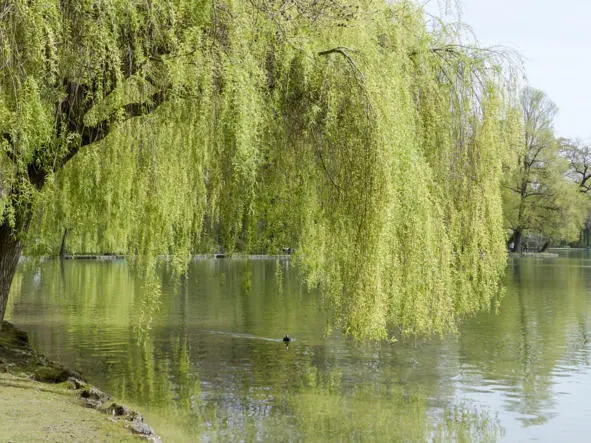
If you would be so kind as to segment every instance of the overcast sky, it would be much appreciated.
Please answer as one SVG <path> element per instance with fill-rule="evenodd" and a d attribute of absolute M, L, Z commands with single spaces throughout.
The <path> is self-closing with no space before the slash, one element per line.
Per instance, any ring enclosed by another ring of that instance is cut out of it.
<path fill-rule="evenodd" d="M 462 21 L 470 25 L 482 46 L 502 45 L 515 49 L 524 57 L 526 77 L 530 85 L 544 91 L 559 108 L 559 114 L 555 122 L 555 131 L 557 136 L 582 139 L 591 142 L 591 0 L 461 0 L 462 8 Z"/>

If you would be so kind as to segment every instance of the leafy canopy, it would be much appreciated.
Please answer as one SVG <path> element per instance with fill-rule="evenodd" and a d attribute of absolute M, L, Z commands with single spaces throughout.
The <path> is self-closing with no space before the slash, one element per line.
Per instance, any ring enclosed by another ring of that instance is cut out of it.
<path fill-rule="evenodd" d="M 56 252 L 64 228 L 69 228 L 68 246 L 74 252 L 118 252 L 141 256 L 148 268 L 158 254 L 172 254 L 180 270 L 193 252 L 216 249 L 263 253 L 294 246 L 309 285 L 320 286 L 335 324 L 359 339 L 441 333 L 454 328 L 458 316 L 489 307 L 499 293 L 499 280 L 505 264 L 500 185 L 502 166 L 513 132 L 506 129 L 513 119 L 513 86 L 497 53 L 466 45 L 449 29 L 429 30 L 421 9 L 410 2 L 359 1 L 108 0 L 98 1 L 12 0 L 1 5 L 0 134 L 4 134 L 1 147 L 0 220 L 24 231 L 14 220 L 24 200 L 36 209 L 28 242 L 29 252 Z M 36 183 L 33 172 L 41 173 L 45 180 Z"/>

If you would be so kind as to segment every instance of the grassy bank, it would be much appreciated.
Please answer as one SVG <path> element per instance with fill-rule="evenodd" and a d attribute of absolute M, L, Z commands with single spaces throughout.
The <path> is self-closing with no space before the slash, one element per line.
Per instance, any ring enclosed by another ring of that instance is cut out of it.
<path fill-rule="evenodd" d="M 24 442 L 35 441 L 122 441 L 126 442 L 146 440 L 159 441 L 159 437 L 155 435 L 149 426 L 143 422 L 141 415 L 116 402 L 107 394 L 87 384 L 80 375 L 46 359 L 31 348 L 25 333 L 4 322 L 0 331 L 0 441 Z"/>

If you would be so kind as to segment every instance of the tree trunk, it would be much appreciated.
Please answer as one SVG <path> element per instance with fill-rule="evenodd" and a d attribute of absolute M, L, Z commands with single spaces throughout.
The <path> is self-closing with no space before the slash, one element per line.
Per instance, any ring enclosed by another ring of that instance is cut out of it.
<path fill-rule="evenodd" d="M 18 263 L 23 246 L 21 241 L 16 236 L 13 229 L 5 222 L 0 225 L 0 329 L 4 318 L 11 285 Z"/>
<path fill-rule="evenodd" d="M 539 251 L 540 253 L 544 252 L 548 249 L 550 242 L 548 241 L 547 240 Z"/>
<path fill-rule="evenodd" d="M 64 258 L 65 254 L 66 237 L 68 232 L 68 228 L 65 228 L 64 231 L 62 238 L 59 254 L 59 256 L 62 260 Z"/>
<path fill-rule="evenodd" d="M 514 233 L 514 243 L 513 252 L 517 253 L 521 253 L 522 251 L 522 234 L 521 230 L 516 230 Z"/>
<path fill-rule="evenodd" d="M 21 253 L 24 245 L 22 240 L 24 239 L 28 230 L 32 216 L 31 205 L 30 201 L 25 201 L 20 202 L 20 210 L 16 211 L 14 219 L 14 225 L 10 226 L 6 220 L 0 224 L 0 329 L 5 316 L 8 299 L 13 278 L 15 274 Z M 9 198 L 16 198 L 18 191 L 13 191 L 12 195 L 9 194 Z"/>
<path fill-rule="evenodd" d="M 506 243 L 507 248 L 509 252 L 514 252 L 514 244 L 515 232 L 514 230 Z"/>

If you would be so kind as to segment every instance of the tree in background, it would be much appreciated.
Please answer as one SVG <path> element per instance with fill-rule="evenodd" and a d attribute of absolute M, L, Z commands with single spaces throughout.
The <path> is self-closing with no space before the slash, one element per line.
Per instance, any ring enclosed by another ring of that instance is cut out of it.
<path fill-rule="evenodd" d="M 442 333 L 454 328 L 458 316 L 490 307 L 499 293 L 505 258 L 500 180 L 509 142 L 505 125 L 514 103 L 514 83 L 498 54 L 466 44 L 446 28 L 428 32 L 421 9 L 410 2 L 334 1 L 118 0 L 87 2 L 56 0 L 13 0 L 0 5 L 0 315 L 2 319 L 19 255 L 26 242 L 29 253 L 54 252 L 66 227 L 71 251 L 115 251 L 139 258 L 143 269 L 151 269 L 157 255 L 169 255 L 181 273 L 193 252 L 211 247 L 232 251 L 276 252 L 283 245 L 295 246 L 309 286 L 320 286 L 335 325 L 359 338 Z"/>
<path fill-rule="evenodd" d="M 578 184 L 580 192 L 587 193 L 591 190 L 591 147 L 586 143 L 580 140 L 560 139 L 561 153 L 569 162 L 569 177 Z"/>
<path fill-rule="evenodd" d="M 561 155 L 569 161 L 569 168 L 568 175 L 572 181 L 578 184 L 580 192 L 587 195 L 586 201 L 587 211 L 583 229 L 581 233 L 582 239 L 582 245 L 586 247 L 591 247 L 591 218 L 589 197 L 591 194 L 591 148 L 588 143 L 578 140 L 560 139 L 561 149 Z"/>
<path fill-rule="evenodd" d="M 542 235 L 545 239 L 542 251 L 548 246 L 551 240 L 570 239 L 576 238 L 583 220 L 585 206 L 575 183 L 567 178 L 568 163 L 564 157 L 559 155 L 560 146 L 553 133 L 553 121 L 557 112 L 557 106 L 541 91 L 527 86 L 521 93 L 521 103 L 523 131 L 522 141 L 517 148 L 514 157 L 514 164 L 507 177 L 504 187 L 504 204 L 506 225 L 510 229 L 509 248 L 514 252 L 521 252 L 523 247 L 523 238 L 525 233 Z"/>

